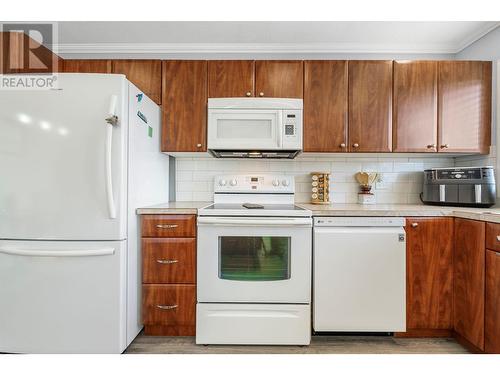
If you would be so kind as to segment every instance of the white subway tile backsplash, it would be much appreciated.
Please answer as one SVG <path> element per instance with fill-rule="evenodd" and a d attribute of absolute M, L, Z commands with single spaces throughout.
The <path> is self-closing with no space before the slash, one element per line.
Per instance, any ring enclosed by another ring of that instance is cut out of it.
<path fill-rule="evenodd" d="M 176 158 L 176 197 L 178 201 L 204 200 L 212 201 L 214 177 L 221 174 L 268 173 L 294 175 L 296 184 L 296 191 L 295 198 L 297 202 L 306 202 L 310 200 L 310 173 L 314 171 L 331 171 L 331 185 L 330 200 L 334 203 L 356 203 L 359 188 L 354 176 L 357 171 L 371 171 L 381 173 L 384 189 L 374 189 L 378 203 L 420 203 L 419 194 L 422 190 L 423 176 L 422 172 L 425 168 L 455 166 L 455 161 L 453 157 L 421 157 L 393 156 L 381 154 L 373 156 L 339 155 L 302 156 L 294 160 L 222 160 L 209 157 L 205 158 Z M 461 161 L 468 164 L 469 159 Z M 474 163 L 479 163 L 478 159 L 474 159 Z"/>

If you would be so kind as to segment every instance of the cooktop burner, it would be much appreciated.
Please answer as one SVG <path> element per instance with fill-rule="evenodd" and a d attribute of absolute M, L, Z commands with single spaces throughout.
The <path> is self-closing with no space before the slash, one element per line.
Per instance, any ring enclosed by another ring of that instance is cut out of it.
<path fill-rule="evenodd" d="M 216 203 L 206 207 L 202 210 L 254 210 L 256 209 L 262 211 L 270 210 L 291 211 L 307 211 L 303 208 L 292 204 L 258 204 L 263 207 L 245 207 L 246 202 L 241 204 L 233 203 Z"/>

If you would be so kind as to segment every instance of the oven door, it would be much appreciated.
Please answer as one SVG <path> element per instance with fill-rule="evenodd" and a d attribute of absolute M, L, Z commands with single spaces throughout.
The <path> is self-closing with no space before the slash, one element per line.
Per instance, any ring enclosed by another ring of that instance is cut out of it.
<path fill-rule="evenodd" d="M 197 281 L 197 302 L 232 302 L 299 303 L 310 303 L 311 296 L 312 218 L 219 217 L 198 217 Z"/>
<path fill-rule="evenodd" d="M 282 110 L 250 109 L 210 109 L 208 112 L 208 148 L 216 150 L 246 149 L 265 150 L 274 150 L 282 148 Z"/>

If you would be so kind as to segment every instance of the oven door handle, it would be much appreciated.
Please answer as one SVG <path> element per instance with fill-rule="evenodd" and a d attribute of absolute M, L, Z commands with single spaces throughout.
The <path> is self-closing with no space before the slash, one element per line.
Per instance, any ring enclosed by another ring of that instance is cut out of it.
<path fill-rule="evenodd" d="M 312 218 L 249 218 L 227 217 L 208 217 L 200 216 L 197 221 L 198 225 L 235 226 L 291 226 L 312 227 Z"/>

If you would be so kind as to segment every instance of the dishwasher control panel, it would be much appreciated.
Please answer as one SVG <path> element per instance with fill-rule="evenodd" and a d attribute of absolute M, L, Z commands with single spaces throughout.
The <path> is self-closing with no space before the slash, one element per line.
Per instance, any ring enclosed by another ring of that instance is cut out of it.
<path fill-rule="evenodd" d="M 405 227 L 405 218 L 399 217 L 314 217 L 314 226 L 319 227 Z"/>

